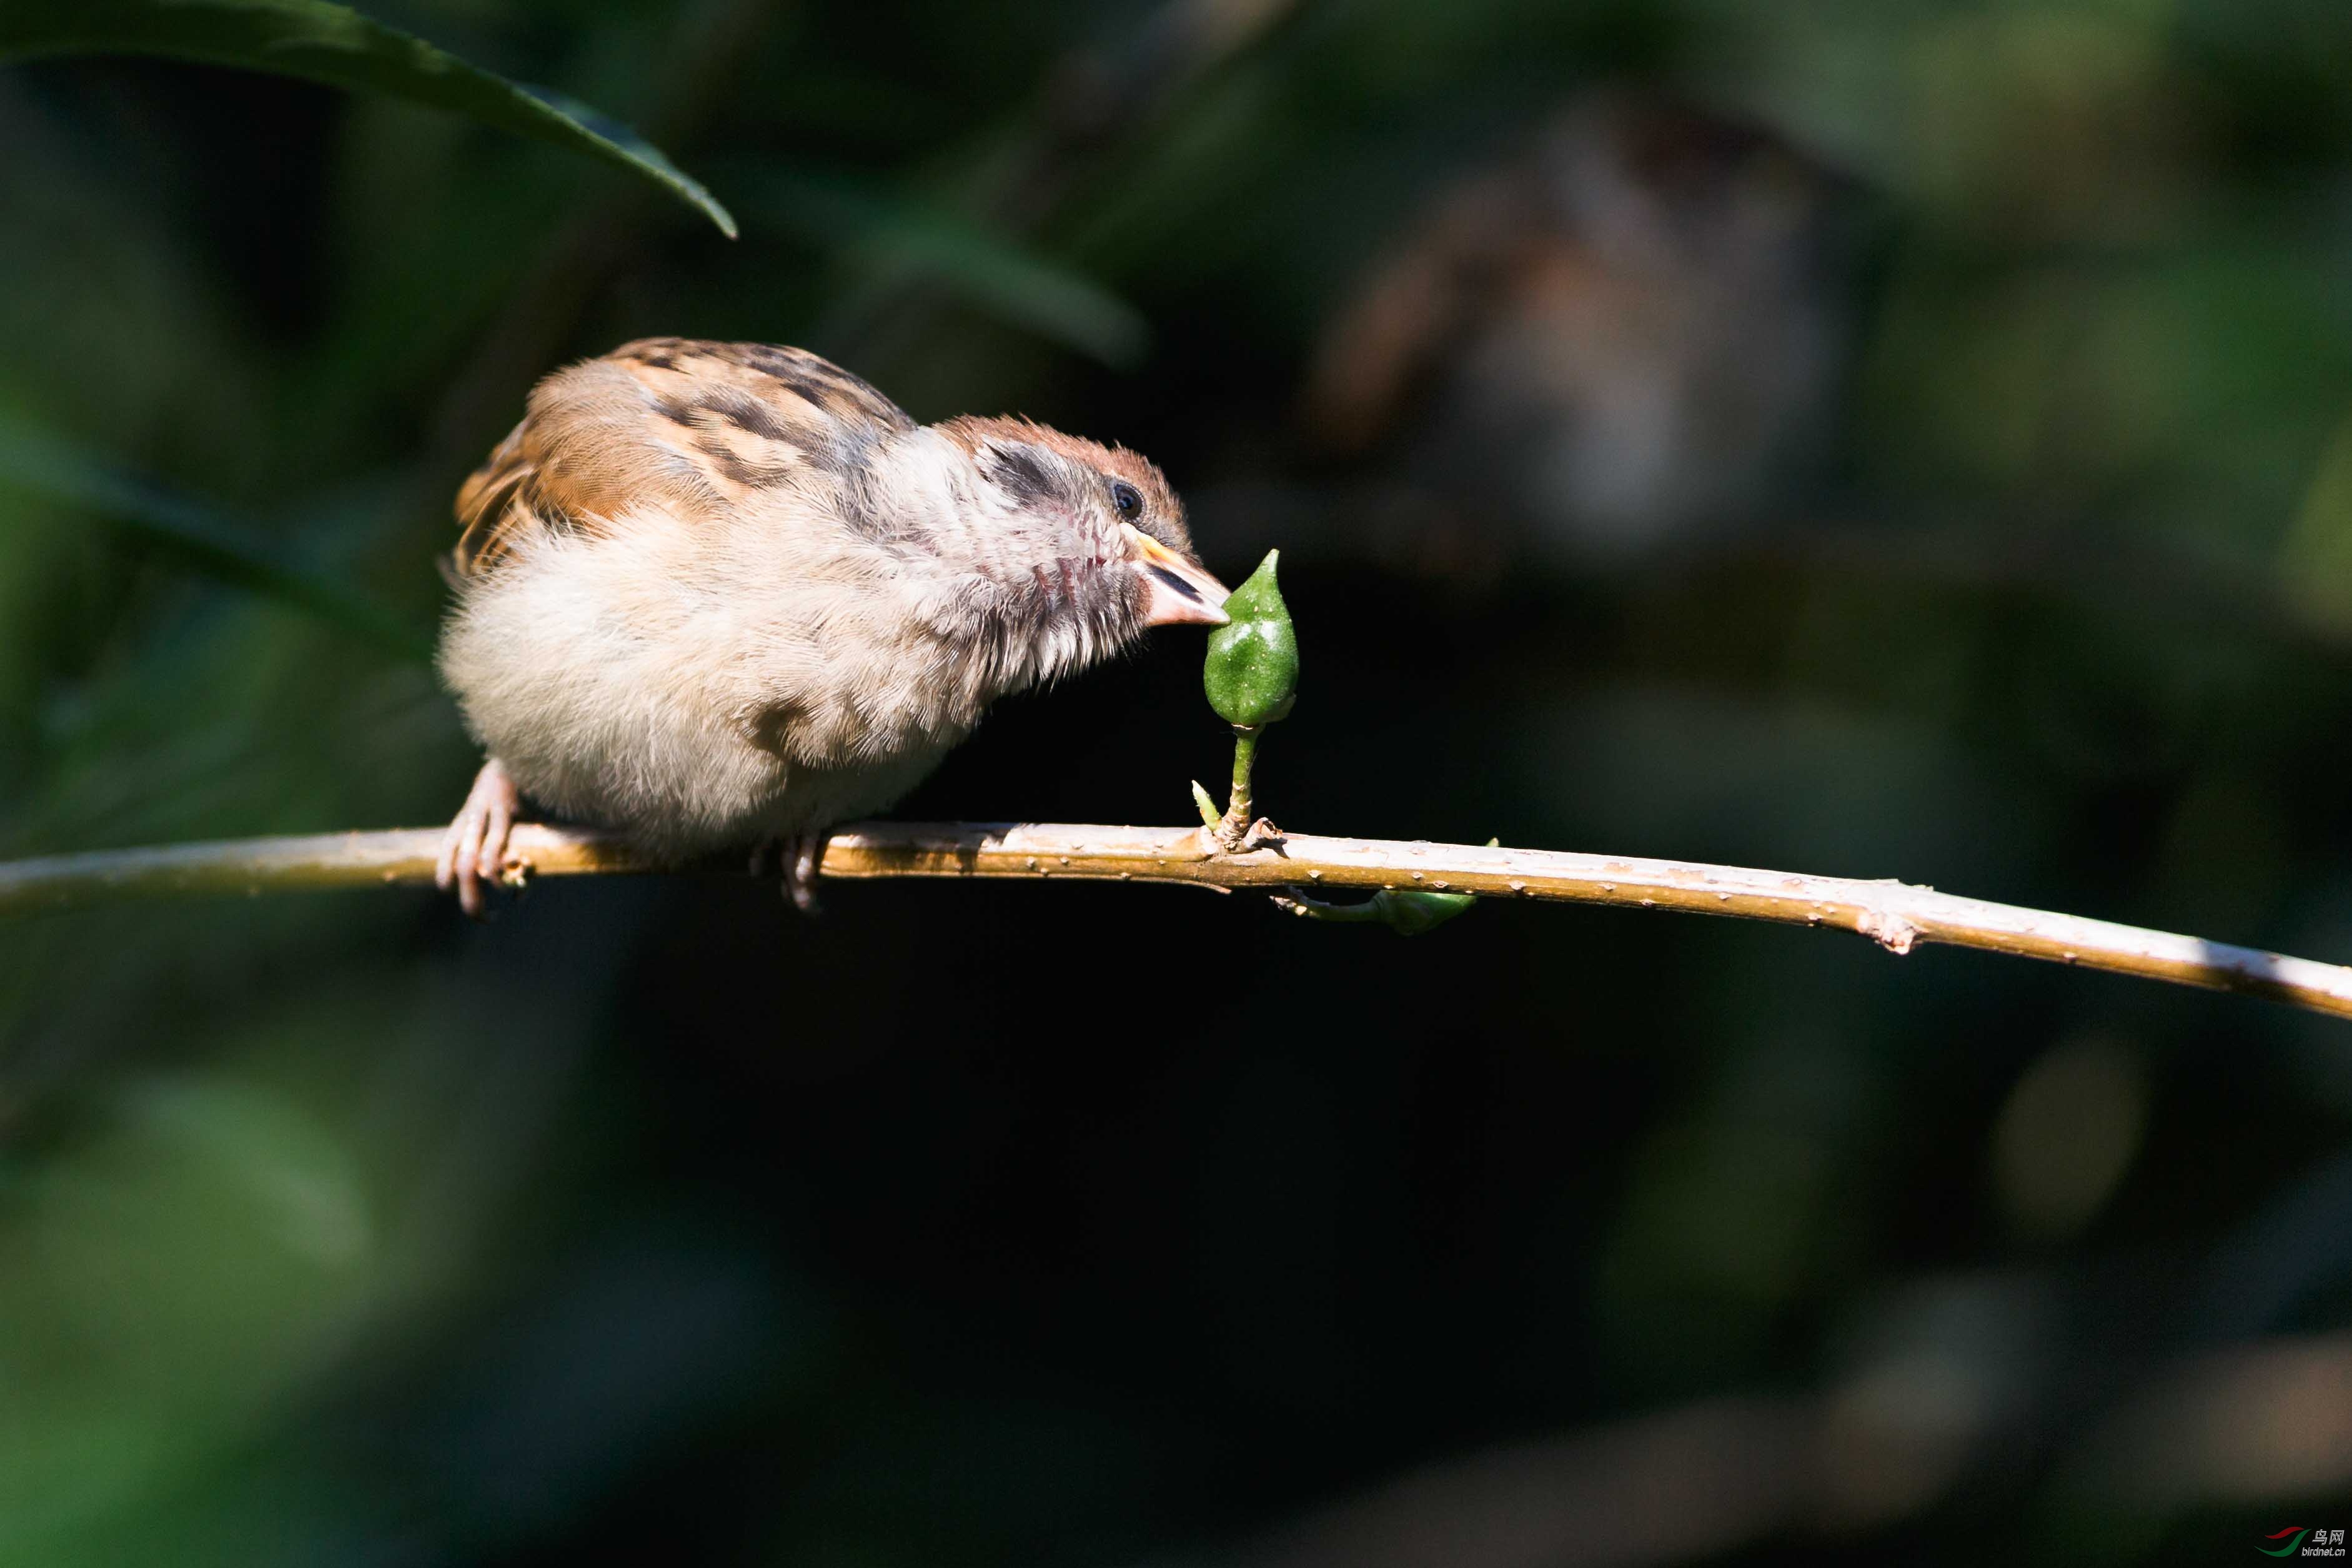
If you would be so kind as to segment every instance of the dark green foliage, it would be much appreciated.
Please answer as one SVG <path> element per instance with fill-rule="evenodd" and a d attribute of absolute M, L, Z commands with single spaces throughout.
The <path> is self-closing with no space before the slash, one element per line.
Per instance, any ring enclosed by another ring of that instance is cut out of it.
<path fill-rule="evenodd" d="M 425 631 L 326 575 L 284 563 L 268 547 L 198 505 L 123 475 L 40 435 L 0 422 L 0 487 L 88 510 L 184 567 L 306 611 L 399 658 L 421 665 L 430 661 L 432 642 Z"/>
<path fill-rule="evenodd" d="M 940 206 L 865 182 L 786 171 L 748 174 L 746 209 L 828 248 L 846 247 L 877 270 L 903 268 L 906 275 L 935 280 L 980 308 L 1118 368 L 1131 368 L 1142 359 L 1150 342 L 1150 324 L 1137 309 L 1078 270 L 1055 263 L 990 227 Z"/>
<path fill-rule="evenodd" d="M 323 0 L 13 0 L 0 11 L 0 60 L 76 54 L 131 54 L 163 56 L 301 78 L 352 90 L 383 93 L 447 110 L 505 131 L 554 143 L 647 177 L 699 210 L 731 238 L 737 232 L 734 219 L 704 188 L 629 129 L 559 92 L 511 83 L 352 9 Z"/>

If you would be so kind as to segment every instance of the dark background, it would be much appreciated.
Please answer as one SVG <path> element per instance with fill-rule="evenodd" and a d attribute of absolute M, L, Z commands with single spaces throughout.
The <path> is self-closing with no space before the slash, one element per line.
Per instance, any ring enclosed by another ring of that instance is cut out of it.
<path fill-rule="evenodd" d="M 2343 783 L 2352 699 L 2352 9 L 2290 0 L 2084 0 L 2079 4 L 1198 0 L 1018 6 L 437 0 L 373 14 L 637 123 L 737 211 L 740 241 L 596 166 L 416 108 L 195 65 L 93 59 L 0 73 L 0 854 L 444 821 L 477 761 L 431 673 L 343 624 L 219 582 L 112 508 L 61 500 L 58 458 L 129 476 L 429 627 L 455 487 L 551 365 L 653 332 L 795 342 L 834 355 L 926 418 L 1012 409 L 1152 454 L 1190 500 L 1205 557 L 1231 581 L 1278 545 L 1307 668 L 1299 706 L 1265 748 L 1260 802 L 1292 829 L 1625 852 L 1904 880 L 2338 960 L 2352 957 Z M 2241 1561 L 2281 1526 L 2352 1526 L 2352 1033 L 2283 1008 L 1937 948 L 1898 961 L 1850 937 L 1601 910 L 1488 907 L 1422 939 L 1282 920 L 1257 898 L 1119 887 L 835 884 L 812 923 L 761 882 L 689 878 L 549 884 L 481 928 L 414 890 L 103 909 L 0 930 L 0 1563 L 1388 1564 Z M 1112 668 L 1004 704 L 903 816 L 1178 823 L 1226 756 L 1184 634 Z"/>

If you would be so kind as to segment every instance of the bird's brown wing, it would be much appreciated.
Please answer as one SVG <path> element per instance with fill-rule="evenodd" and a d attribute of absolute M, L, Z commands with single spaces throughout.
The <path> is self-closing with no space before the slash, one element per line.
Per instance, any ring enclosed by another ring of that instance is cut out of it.
<path fill-rule="evenodd" d="M 813 353 L 783 346 L 667 339 L 644 339 L 550 375 L 533 389 L 525 417 L 463 485 L 455 502 L 462 533 L 452 560 L 461 579 L 486 574 L 535 534 L 595 534 L 625 510 L 655 504 L 688 521 L 701 511 L 741 502 L 753 491 L 823 476 L 848 481 L 884 437 L 911 427 L 909 416 L 871 385 Z"/>

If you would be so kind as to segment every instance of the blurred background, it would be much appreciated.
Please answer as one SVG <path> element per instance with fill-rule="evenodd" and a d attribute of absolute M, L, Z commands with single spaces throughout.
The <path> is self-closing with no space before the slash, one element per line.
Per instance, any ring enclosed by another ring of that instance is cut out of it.
<path fill-rule="evenodd" d="M 639 182 L 450 115 L 278 79 L 159 60 L 54 60 L 0 75 L 0 855 L 446 821 L 477 762 L 426 663 L 455 489 L 552 365 L 654 332 L 790 342 L 835 356 L 924 418 L 1013 410 L 1152 454 L 1188 497 L 1206 558 L 1232 580 L 1277 545 L 1307 661 L 1303 699 L 1260 763 L 1261 804 L 1293 829 L 1634 853 L 1871 877 L 2352 960 L 2352 10 L 2326 1 L 1105 0 L 985 7 L 947 0 L 416 0 L 369 9 L 498 72 L 556 87 L 642 128 L 738 214 L 737 243 Z M 1394 1565 L 2226 1561 L 2352 1515 L 2352 1032 L 2283 1008 L 1941 949 L 1897 960 L 1852 938 L 1620 911 L 1490 907 L 1423 939 L 1283 920 L 1257 899 L 1087 886 L 837 885 L 805 922 L 766 883 L 685 878 L 547 885 L 482 928 L 418 890 L 113 908 L 0 926 L 0 1563 Z M 1184 637 L 1003 708 L 901 816 L 1178 823 L 1227 754 Z"/>

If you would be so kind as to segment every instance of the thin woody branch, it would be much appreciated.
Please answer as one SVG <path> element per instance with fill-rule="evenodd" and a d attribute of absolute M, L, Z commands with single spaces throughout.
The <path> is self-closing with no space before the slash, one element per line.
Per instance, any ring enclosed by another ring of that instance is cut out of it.
<path fill-rule="evenodd" d="M 1625 857 L 1347 837 L 1282 836 L 1239 853 L 1221 851 L 1202 828 L 1029 825 L 860 823 L 846 826 L 829 837 L 819 869 L 826 878 L 1025 878 L 1171 883 L 1222 889 L 1418 889 L 1733 916 L 1859 932 L 1899 955 L 1924 942 L 1939 942 L 2276 1000 L 2315 1011 L 2352 1018 L 2352 968 L 2078 917 L 1976 900 L 1910 885 Z M 66 909 L 112 900 L 195 894 L 240 894 L 430 882 L 442 834 L 439 828 L 237 840 L 0 863 L 0 916 Z M 610 836 L 526 824 L 513 832 L 509 865 L 529 877 L 660 871 Z"/>

